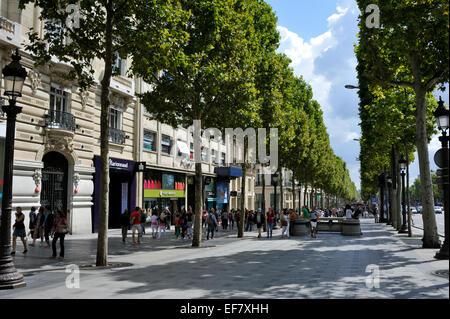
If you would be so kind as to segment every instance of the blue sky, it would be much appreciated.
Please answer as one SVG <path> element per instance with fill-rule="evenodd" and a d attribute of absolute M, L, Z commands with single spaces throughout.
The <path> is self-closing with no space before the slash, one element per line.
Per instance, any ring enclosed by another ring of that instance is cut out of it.
<path fill-rule="evenodd" d="M 360 186 L 359 170 L 360 166 L 357 160 L 359 153 L 359 143 L 353 140 L 360 137 L 357 90 L 346 90 L 343 85 L 350 84 L 357 85 L 356 66 L 357 62 L 354 52 L 354 44 L 357 40 L 357 19 L 360 13 L 354 0 L 266 0 L 272 7 L 278 18 L 277 28 L 281 36 L 281 41 L 279 52 L 283 52 L 291 58 L 295 74 L 300 75 L 312 86 L 314 97 L 321 105 L 324 115 L 324 121 L 330 136 L 331 145 L 337 155 L 342 157 L 347 164 L 352 179 L 359 190 Z M 436 170 L 433 159 L 434 153 L 441 147 L 436 135 L 429 146 L 431 170 Z M 417 159 L 410 167 L 410 184 L 419 174 Z M 448 89 L 442 96 L 448 106 Z"/>

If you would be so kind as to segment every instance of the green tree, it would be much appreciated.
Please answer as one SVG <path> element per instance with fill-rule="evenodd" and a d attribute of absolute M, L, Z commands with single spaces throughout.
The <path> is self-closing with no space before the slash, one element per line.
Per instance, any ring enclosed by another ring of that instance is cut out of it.
<path fill-rule="evenodd" d="M 107 266 L 108 236 L 107 238 L 108 222 L 109 166 L 108 168 L 109 136 L 108 116 L 109 112 L 109 90 L 111 78 L 119 72 L 112 67 L 117 53 L 123 58 L 133 57 L 141 52 L 133 51 L 135 44 L 142 40 L 144 36 L 154 45 L 147 51 L 152 54 L 162 50 L 167 60 L 171 58 L 171 52 L 170 47 L 175 46 L 179 40 L 183 40 L 183 35 L 175 31 L 182 20 L 180 12 L 172 2 L 160 0 L 146 1 L 105 0 L 99 1 L 81 0 L 77 1 L 63 0 L 19 0 L 19 8 L 23 10 L 28 3 L 40 7 L 40 19 L 45 21 L 46 32 L 40 37 L 39 30 L 30 30 L 29 35 L 30 43 L 25 45 L 26 49 L 32 52 L 36 65 L 52 65 L 51 58 L 55 57 L 59 60 L 71 66 L 65 77 L 71 80 L 77 80 L 81 90 L 94 85 L 94 76 L 93 61 L 98 60 L 104 63 L 104 71 L 100 80 L 101 92 L 101 135 L 100 139 L 101 149 L 100 184 L 100 201 L 96 265 L 101 266 Z M 76 5 L 79 11 L 75 18 L 70 10 L 66 11 L 69 5 Z M 73 22 L 67 25 L 66 21 Z M 152 64 L 152 70 L 156 71 Z"/>
<path fill-rule="evenodd" d="M 182 30 L 188 35 L 188 41 L 178 46 L 178 54 L 169 60 L 160 55 L 156 58 L 161 59 L 162 67 L 159 75 L 149 71 L 152 62 L 155 58 L 149 49 L 153 44 L 149 41 L 141 41 L 141 55 L 135 58 L 133 70 L 147 82 L 152 84 L 154 90 L 141 94 L 142 102 L 155 119 L 175 127 L 190 127 L 194 121 L 201 121 L 202 128 L 219 127 L 229 113 L 238 111 L 250 103 L 255 92 L 253 83 L 254 69 L 252 45 L 248 40 L 248 36 L 253 30 L 246 29 L 242 26 L 252 26 L 249 22 L 251 18 L 246 7 L 247 2 L 238 0 L 220 0 L 216 1 L 198 0 L 179 0 L 179 4 L 188 15 Z M 195 165 L 195 220 L 192 247 L 199 247 L 201 242 L 202 182 L 202 164 L 198 160 Z M 195 155 L 199 157 L 201 141 L 194 136 Z"/>
<path fill-rule="evenodd" d="M 380 11 L 382 23 L 381 28 L 369 28 L 366 23 L 367 14 L 363 14 L 360 19 L 360 39 L 358 48 L 361 52 L 362 57 L 360 62 L 365 64 L 365 73 L 370 80 L 371 84 L 377 84 L 383 87 L 394 86 L 401 86 L 413 89 L 415 94 L 416 124 L 416 145 L 419 157 L 420 174 L 421 178 L 424 228 L 423 248 L 435 248 L 440 246 L 433 207 L 433 194 L 428 153 L 428 146 L 426 122 L 427 109 L 426 104 L 426 94 L 435 90 L 437 84 L 444 85 L 449 79 L 449 21 L 448 17 L 449 7 L 448 1 L 442 0 L 408 0 L 404 1 L 386 0 L 357 0 L 360 10 L 364 13 L 368 4 L 378 4 Z"/>

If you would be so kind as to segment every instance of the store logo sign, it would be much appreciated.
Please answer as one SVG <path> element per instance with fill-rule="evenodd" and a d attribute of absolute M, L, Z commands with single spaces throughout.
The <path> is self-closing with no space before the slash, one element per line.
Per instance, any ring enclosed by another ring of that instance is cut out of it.
<path fill-rule="evenodd" d="M 128 163 L 125 163 L 115 162 L 111 159 L 109 159 L 109 166 L 112 167 L 119 168 L 128 169 Z"/>

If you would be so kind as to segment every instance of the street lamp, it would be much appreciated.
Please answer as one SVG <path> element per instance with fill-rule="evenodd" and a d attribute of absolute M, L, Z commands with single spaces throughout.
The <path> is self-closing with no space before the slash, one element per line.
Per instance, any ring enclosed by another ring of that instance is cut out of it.
<path fill-rule="evenodd" d="M 22 287 L 26 285 L 23 275 L 16 270 L 11 256 L 11 222 L 12 200 L 12 190 L 14 151 L 15 125 L 17 114 L 21 113 L 22 108 L 16 106 L 16 98 L 22 96 L 21 92 L 27 75 L 26 71 L 19 62 L 21 58 L 16 48 L 16 53 L 12 55 L 12 62 L 3 68 L 2 72 L 4 77 L 4 95 L 8 97 L 9 104 L 1 106 L 3 111 L 7 117 L 7 122 L 5 142 L 4 175 L 4 181 L 1 222 L 0 235 L 0 289 L 10 289 Z"/>
<path fill-rule="evenodd" d="M 406 172 L 405 172 L 407 164 L 407 160 L 402 156 L 402 158 L 398 161 L 401 170 L 402 184 L 402 224 L 399 233 L 407 233 L 408 231 L 407 227 L 406 212 L 406 199 L 405 184 L 405 180 Z"/>
<path fill-rule="evenodd" d="M 389 207 L 388 212 L 388 216 L 387 225 L 392 225 L 392 213 L 391 196 L 392 178 L 390 175 L 387 175 L 388 196 L 388 205 Z"/>
<path fill-rule="evenodd" d="M 384 215 L 384 210 L 385 192 L 385 173 L 381 173 L 379 176 L 380 197 L 380 214 L 379 223 L 383 223 L 386 222 L 386 219 Z"/>
<path fill-rule="evenodd" d="M 272 182 L 274 187 L 274 201 L 275 215 L 277 212 L 277 187 L 279 179 L 278 173 L 275 173 L 272 178 Z"/>
<path fill-rule="evenodd" d="M 448 221 L 449 215 L 449 169 L 449 149 L 448 145 L 450 137 L 447 134 L 447 129 L 449 129 L 449 110 L 445 108 L 444 103 L 441 97 L 438 103 L 438 107 L 434 113 L 439 130 L 441 130 L 442 136 L 438 138 L 442 144 L 441 154 L 442 152 L 444 154 L 440 172 L 442 177 L 441 182 L 443 184 L 444 192 L 444 215 L 445 239 L 443 244 L 439 252 L 435 256 L 436 259 L 449 259 L 449 248 L 448 244 L 449 226 Z"/>

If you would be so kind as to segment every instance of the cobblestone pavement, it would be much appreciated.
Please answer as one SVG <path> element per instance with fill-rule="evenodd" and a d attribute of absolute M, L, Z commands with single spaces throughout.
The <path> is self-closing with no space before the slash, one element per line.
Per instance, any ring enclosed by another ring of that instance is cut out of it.
<path fill-rule="evenodd" d="M 0 291 L 0 298 L 170 298 L 178 299 L 195 298 L 413 298 L 449 298 L 449 280 L 432 274 L 439 270 L 448 270 L 449 262 L 433 259 L 436 249 L 420 249 L 420 237 L 407 238 L 383 224 L 374 224 L 372 219 L 361 219 L 363 237 L 345 237 L 338 233 L 319 233 L 318 238 L 302 237 L 280 238 L 280 229 L 275 230 L 273 239 L 257 238 L 256 232 L 246 232 L 244 238 L 237 240 L 235 232 L 220 232 L 215 240 L 204 241 L 201 248 L 191 248 L 189 241 L 174 240 L 172 230 L 165 239 L 155 240 L 148 234 L 141 245 L 122 244 L 119 231 L 111 231 L 109 248 L 110 262 L 132 263 L 128 267 L 104 269 L 80 269 L 80 288 L 67 288 L 66 280 L 70 274 L 65 272 L 64 266 L 68 264 L 92 264 L 95 260 L 96 234 L 85 236 L 68 236 L 66 258 L 63 262 L 47 259 L 51 252 L 43 247 L 32 247 L 25 258 L 19 248 L 15 261 L 17 268 L 24 273 L 28 287 L 11 291 Z"/>

